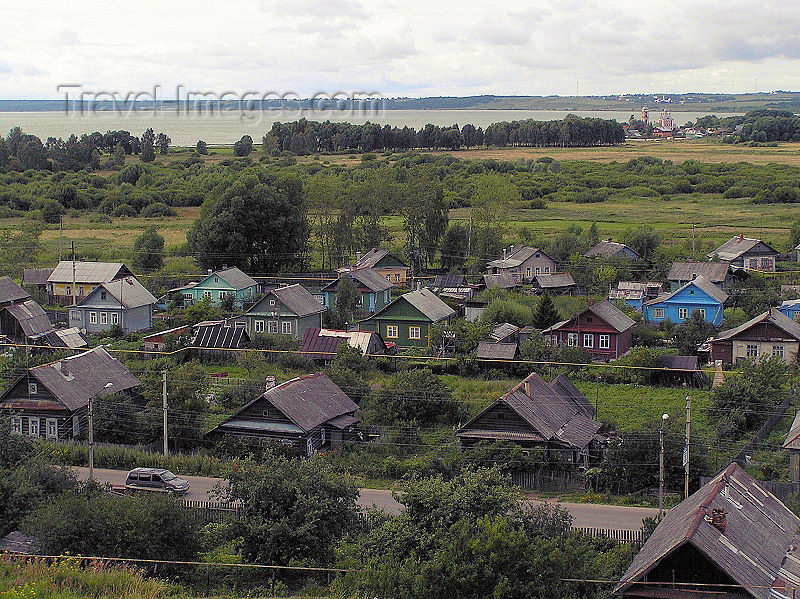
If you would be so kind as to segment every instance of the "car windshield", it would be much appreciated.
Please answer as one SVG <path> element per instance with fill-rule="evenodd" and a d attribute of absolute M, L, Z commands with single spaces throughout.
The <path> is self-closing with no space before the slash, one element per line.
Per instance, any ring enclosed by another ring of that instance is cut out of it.
<path fill-rule="evenodd" d="M 174 480 L 172 479 L 178 478 L 172 472 L 168 471 L 161 472 L 161 476 L 162 480 L 167 481 Z"/>

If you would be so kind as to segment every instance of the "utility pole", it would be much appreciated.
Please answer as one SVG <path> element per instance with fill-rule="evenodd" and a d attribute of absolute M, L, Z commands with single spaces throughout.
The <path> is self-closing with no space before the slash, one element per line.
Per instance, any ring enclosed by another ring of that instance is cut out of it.
<path fill-rule="evenodd" d="M 88 456 L 89 480 L 93 480 L 94 456 L 93 422 L 93 398 L 89 396 L 88 403 Z"/>
<path fill-rule="evenodd" d="M 74 240 L 71 241 L 72 265 L 72 295 L 73 301 L 72 305 L 74 306 L 77 304 L 76 285 L 76 268 L 75 259 Z"/>
<path fill-rule="evenodd" d="M 685 499 L 689 497 L 689 461 L 690 441 L 691 419 L 691 400 L 690 396 L 686 396 L 686 440 L 683 455 L 685 494 Z"/>
<path fill-rule="evenodd" d="M 167 392 L 167 373 L 165 369 L 162 373 L 162 388 L 163 410 L 163 449 L 164 457 L 168 458 L 168 415 Z"/>
<path fill-rule="evenodd" d="M 663 510 L 664 473 L 664 431 L 663 424 L 664 420 L 662 415 L 662 424 L 660 428 L 659 441 L 660 450 L 659 451 L 659 482 L 658 505 L 658 520 L 662 520 Z"/>
<path fill-rule="evenodd" d="M 693 260 L 696 259 L 696 254 L 695 233 L 695 224 L 692 224 L 692 242 L 693 256 Z"/>

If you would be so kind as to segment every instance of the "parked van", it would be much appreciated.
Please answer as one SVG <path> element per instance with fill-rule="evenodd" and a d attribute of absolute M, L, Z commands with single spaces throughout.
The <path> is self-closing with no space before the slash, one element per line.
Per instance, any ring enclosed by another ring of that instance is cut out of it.
<path fill-rule="evenodd" d="M 144 491 L 164 493 L 177 496 L 184 495 L 189 489 L 189 482 L 177 476 L 170 471 L 165 469 L 155 468 L 135 468 L 128 473 L 125 483 L 126 490 L 131 491 Z"/>

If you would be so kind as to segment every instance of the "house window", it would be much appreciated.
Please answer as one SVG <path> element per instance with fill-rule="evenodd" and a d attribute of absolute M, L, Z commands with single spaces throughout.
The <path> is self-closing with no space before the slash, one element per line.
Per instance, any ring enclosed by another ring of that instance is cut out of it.
<path fill-rule="evenodd" d="M 215 276 L 214 278 L 214 282 L 217 283 L 219 282 L 219 278 Z"/>
<path fill-rule="evenodd" d="M 31 437 L 39 437 L 39 417 L 28 417 L 28 435 Z"/>
<path fill-rule="evenodd" d="M 89 315 L 89 320 L 90 324 L 97 324 L 97 313 L 95 312 L 90 312 Z"/>
<path fill-rule="evenodd" d="M 550 274 L 550 268 L 549 266 L 545 266 L 544 269 L 544 274 Z"/>
<path fill-rule="evenodd" d="M 101 298 L 101 300 L 106 300 L 107 298 L 107 293 L 105 290 L 101 290 L 100 294 Z M 83 291 L 81 287 L 81 295 Z"/>
<path fill-rule="evenodd" d="M 227 296 L 227 292 L 225 291 L 219 291 L 219 298 L 220 300 L 224 300 Z"/>
<path fill-rule="evenodd" d="M 772 348 L 772 355 L 775 356 L 782 358 L 784 357 L 784 346 L 782 345 L 773 345 Z"/>
<path fill-rule="evenodd" d="M 530 279 L 531 277 L 531 267 L 526 267 L 526 278 Z M 539 269 L 537 266 L 536 270 L 536 274 L 539 274 Z"/>
<path fill-rule="evenodd" d="M 73 419 L 72 426 L 73 427 L 72 434 L 73 438 L 77 438 L 80 434 L 80 421 L 77 415 L 73 415 Z"/>
<path fill-rule="evenodd" d="M 395 282 L 399 282 L 400 280 L 400 275 L 401 274 L 397 273 L 393 276 L 395 277 Z"/>
<path fill-rule="evenodd" d="M 206 298 L 210 300 L 212 296 L 212 295 L 211 291 L 204 291 L 203 294 L 203 298 L 206 299 Z"/>
<path fill-rule="evenodd" d="M 81 320 L 81 315 L 80 311 L 76 310 L 71 310 L 70 313 L 70 319 L 78 321 Z"/>
<path fill-rule="evenodd" d="M 67 285 L 65 288 L 65 294 L 67 295 L 71 295 L 72 288 L 70 287 L 72 286 Z"/>
<path fill-rule="evenodd" d="M 14 434 L 22 434 L 22 417 L 11 417 L 11 432 Z"/>
<path fill-rule="evenodd" d="M 757 269 L 758 267 L 758 262 L 759 262 L 757 258 L 750 258 L 752 259 L 748 259 L 749 268 L 752 269 Z"/>
<path fill-rule="evenodd" d="M 760 264 L 762 270 L 772 270 L 773 266 L 772 260 L 771 259 L 767 257 L 768 258 L 761 258 Z"/>
<path fill-rule="evenodd" d="M 29 382 L 29 394 L 32 395 L 36 395 L 38 392 L 38 386 L 36 382 Z"/>
<path fill-rule="evenodd" d="M 108 324 L 108 313 L 106 312 L 101 312 L 100 315 L 100 324 L 104 324 L 102 325 Z"/>
<path fill-rule="evenodd" d="M 576 333 L 567 333 L 567 346 L 570 347 L 577 347 L 578 343 L 578 334 Z"/>
<path fill-rule="evenodd" d="M 263 320 L 258 320 L 254 321 L 254 331 L 257 333 L 263 333 L 265 329 L 264 322 Z M 235 323 L 238 324 L 240 323 Z"/>
<path fill-rule="evenodd" d="M 702 308 L 699 308 L 696 310 L 699 314 L 700 318 L 704 319 L 705 321 L 706 314 L 706 310 Z"/>
<path fill-rule="evenodd" d="M 755 344 L 747 344 L 746 347 L 746 356 L 750 358 L 750 357 L 754 357 L 753 358 L 758 356 L 758 346 Z"/>
<path fill-rule="evenodd" d="M 656 319 L 663 319 L 664 317 L 664 308 L 654 308 L 653 311 L 653 318 Z"/>
<path fill-rule="evenodd" d="M 237 329 L 241 329 L 246 327 L 246 323 L 242 321 L 239 321 L 234 323 L 234 328 Z M 256 332 L 263 332 L 263 321 L 259 321 L 261 322 L 261 331 L 257 331 L 257 324 L 256 327 Z"/>
<path fill-rule="evenodd" d="M 410 326 L 408 329 L 408 333 L 409 339 L 416 340 L 421 339 L 421 327 L 417 326 Z"/>
<path fill-rule="evenodd" d="M 83 286 L 79 286 L 78 289 L 78 295 L 83 295 L 84 293 L 84 288 Z M 103 299 L 105 299 L 104 297 Z"/>
<path fill-rule="evenodd" d="M 688 317 L 688 308 L 683 307 L 679 307 L 681 308 L 678 308 L 678 318 L 684 320 Z"/>
<path fill-rule="evenodd" d="M 287 334 L 291 335 L 292 333 L 292 322 L 290 321 L 285 321 L 281 323 L 281 331 L 283 334 Z"/>
<path fill-rule="evenodd" d="M 387 281 L 391 282 L 391 274 L 387 274 L 386 277 Z"/>
<path fill-rule="evenodd" d="M 594 334 L 589 333 L 585 333 L 583 337 L 583 347 L 588 348 L 593 348 L 594 346 Z"/>
<path fill-rule="evenodd" d="M 307 445 L 306 450 L 307 448 L 307 455 L 311 456 L 314 452 L 313 443 L 312 444 L 312 440 L 309 436 L 309 438 L 307 438 Z"/>
<path fill-rule="evenodd" d="M 111 324 L 114 325 L 119 324 L 119 314 L 115 312 L 114 312 L 112 313 L 111 314 Z"/>
<path fill-rule="evenodd" d="M 58 439 L 58 422 L 56 418 L 46 418 L 46 437 L 49 439 Z"/>
<path fill-rule="evenodd" d="M 320 429 L 320 434 L 321 444 L 325 445 L 324 444 L 326 440 L 326 436 L 324 427 Z"/>
<path fill-rule="evenodd" d="M 602 349 L 610 349 L 610 335 L 608 334 L 600 334 L 599 337 L 599 348 Z"/>
<path fill-rule="evenodd" d="M 276 301 L 274 299 L 270 299 L 269 301 L 269 305 L 271 306 L 275 306 L 276 305 Z"/>
<path fill-rule="evenodd" d="M 399 335 L 399 327 L 396 325 L 386 325 L 386 337 L 390 339 L 397 339 Z"/>
<path fill-rule="evenodd" d="M 268 332 L 274 334 L 278 333 L 278 321 L 274 320 L 270 320 L 269 322 L 268 320 Z"/>

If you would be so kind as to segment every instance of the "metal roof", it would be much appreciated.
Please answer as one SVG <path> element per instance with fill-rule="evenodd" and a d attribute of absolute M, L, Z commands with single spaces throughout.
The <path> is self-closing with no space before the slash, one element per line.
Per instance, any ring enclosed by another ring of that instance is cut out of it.
<path fill-rule="evenodd" d="M 779 253 L 772 248 L 767 244 L 758 239 L 748 238 L 741 236 L 736 236 L 726 242 L 712 252 L 708 254 L 709 258 L 716 256 L 723 261 L 733 261 L 749 251 L 759 244 L 763 244 L 776 255 Z"/>
<path fill-rule="evenodd" d="M 89 346 L 89 342 L 85 335 L 76 326 L 64 329 L 58 329 L 50 331 L 47 335 L 47 341 L 50 346 L 57 347 L 64 347 L 76 349 L 81 348 L 85 348 Z"/>
<path fill-rule="evenodd" d="M 509 255 L 504 258 L 499 259 L 489 262 L 487 266 L 500 269 L 505 269 L 518 267 L 522 264 L 537 252 L 549 257 L 544 251 L 537 247 L 531 247 L 522 245 L 517 248 Z"/>
<path fill-rule="evenodd" d="M 520 330 L 520 328 L 510 323 L 502 323 L 493 328 L 492 332 L 490 334 L 490 338 L 494 341 L 502 341 L 513 335 L 517 334 Z"/>
<path fill-rule="evenodd" d="M 0 305 L 11 303 L 15 303 L 30 298 L 30 294 L 8 277 L 0 277 Z"/>
<path fill-rule="evenodd" d="M 624 255 L 624 250 L 627 250 L 640 257 L 638 253 L 627 245 L 609 240 L 602 240 L 584 254 L 587 257 L 591 257 L 598 256 L 608 258 L 622 254 Z"/>
<path fill-rule="evenodd" d="M 650 305 L 667 301 L 691 286 L 695 286 L 711 298 L 722 304 L 727 300 L 728 294 L 723 291 L 716 285 L 702 275 L 698 275 L 697 277 L 689 281 L 673 292 L 663 294 L 653 299 L 644 302 L 645 305 Z"/>
<path fill-rule="evenodd" d="M 655 597 L 677 596 L 668 589 L 636 586 L 660 561 L 687 544 L 691 545 L 756 599 L 766 599 L 772 595 L 771 588 L 780 589 L 783 595 L 793 596 L 797 584 L 800 565 L 796 533 L 800 524 L 800 519 L 774 496 L 765 490 L 734 462 L 686 500 L 670 510 L 645 543 L 615 589 L 613 593 L 637 595 L 637 590 L 644 588 L 647 595 Z M 724 525 L 718 526 L 712 523 L 712 513 L 715 509 L 724 511 Z M 681 578 L 682 571 L 674 571 L 673 582 L 693 582 Z M 694 589 L 684 587 L 688 593 Z"/>
<path fill-rule="evenodd" d="M 700 274 L 713 283 L 719 284 L 725 281 L 730 268 L 729 264 L 725 262 L 673 262 L 667 275 L 667 280 L 672 281 L 690 281 Z"/>
<path fill-rule="evenodd" d="M 446 319 L 454 315 L 455 311 L 428 289 L 420 289 L 402 295 L 399 299 L 404 299 L 418 310 L 432 322 L 435 323 Z"/>
<path fill-rule="evenodd" d="M 800 341 L 800 324 L 783 314 L 776 308 L 771 308 L 770 310 L 748 321 L 737 327 L 719 333 L 711 341 L 717 341 L 729 339 L 738 335 L 752 327 L 760 323 L 765 322 L 770 323 L 782 330 L 788 335 L 799 341 Z"/>
<path fill-rule="evenodd" d="M 366 267 L 375 267 L 382 259 L 388 255 L 397 260 L 400 264 L 406 266 L 395 255 L 390 254 L 388 250 L 379 248 L 372 248 L 372 249 L 355 262 L 352 269 L 358 269 Z"/>
<path fill-rule="evenodd" d="M 374 293 L 379 293 L 394 286 L 383 276 L 371 268 L 367 267 L 343 272 L 339 278 L 325 286 L 320 290 L 325 291 L 335 291 L 342 278 L 349 277 L 356 280 L 356 284 L 360 283 L 363 287 Z"/>
<path fill-rule="evenodd" d="M 113 357 L 101 346 L 77 355 L 29 369 L 28 373 L 46 388 L 68 408 L 73 411 L 87 405 L 89 398 L 99 395 L 108 395 L 139 386 L 140 382 L 120 361 Z"/>
<path fill-rule="evenodd" d="M 519 282 L 509 273 L 503 273 L 501 274 L 484 274 L 483 277 L 484 284 L 486 288 L 506 288 L 504 289 L 513 288 L 519 286 Z"/>
<path fill-rule="evenodd" d="M 798 410 L 782 447 L 785 449 L 800 450 L 800 410 Z"/>
<path fill-rule="evenodd" d="M 49 277 L 52 273 L 53 269 L 49 268 L 30 268 L 23 270 L 23 285 L 46 285 Z"/>
<path fill-rule="evenodd" d="M 24 302 L 3 307 L 19 324 L 26 337 L 31 338 L 38 337 L 52 331 L 53 327 L 46 313 L 35 300 L 31 299 Z"/>
<path fill-rule="evenodd" d="M 122 263 L 89 262 L 77 261 L 60 261 L 56 267 L 48 278 L 47 283 L 72 283 L 73 279 L 78 283 L 98 284 L 110 281 L 121 276 L 132 275 L 132 272 Z M 73 264 L 74 266 L 74 277 L 73 274 Z"/>
<path fill-rule="evenodd" d="M 547 289 L 570 287 L 575 286 L 575 281 L 569 272 L 564 273 L 544 274 L 535 275 L 535 279 L 540 288 Z"/>
<path fill-rule="evenodd" d="M 288 286 L 274 289 L 266 296 L 273 295 L 285 306 L 298 317 L 302 317 L 323 312 L 327 308 L 316 299 L 300 283 Z M 263 299 L 255 305 L 263 303 Z M 255 310 L 256 306 L 254 306 L 251 311 Z"/>
<path fill-rule="evenodd" d="M 334 358 L 340 343 L 346 343 L 351 347 L 359 349 L 363 355 L 381 353 L 386 352 L 386 345 L 381 336 L 377 333 L 365 331 L 343 331 L 326 329 L 308 328 L 305 332 L 301 344 L 300 354 L 312 359 L 323 359 L 330 360 Z"/>
<path fill-rule="evenodd" d="M 213 272 L 210 276 L 217 276 L 222 279 L 237 291 L 258 285 L 257 281 L 256 281 L 237 267 L 233 267 Z M 208 280 L 207 276 L 204 280 Z"/>
<path fill-rule="evenodd" d="M 249 336 L 244 327 L 234 327 L 221 324 L 210 324 L 206 325 L 197 325 L 195 335 L 191 343 L 192 346 L 199 349 L 236 349 L 244 347 L 249 341 Z"/>
<path fill-rule="evenodd" d="M 110 282 L 103 283 L 96 288 L 85 298 L 77 305 L 80 307 L 89 307 L 97 305 L 95 300 L 104 289 L 112 297 L 125 309 L 131 309 L 143 306 L 155 304 L 157 300 L 148 290 L 141 285 L 135 277 L 131 276 L 126 276 Z"/>
<path fill-rule="evenodd" d="M 505 343 L 486 341 L 479 341 L 475 356 L 479 359 L 502 360 L 512 360 L 517 356 L 518 346 L 516 343 Z"/>

